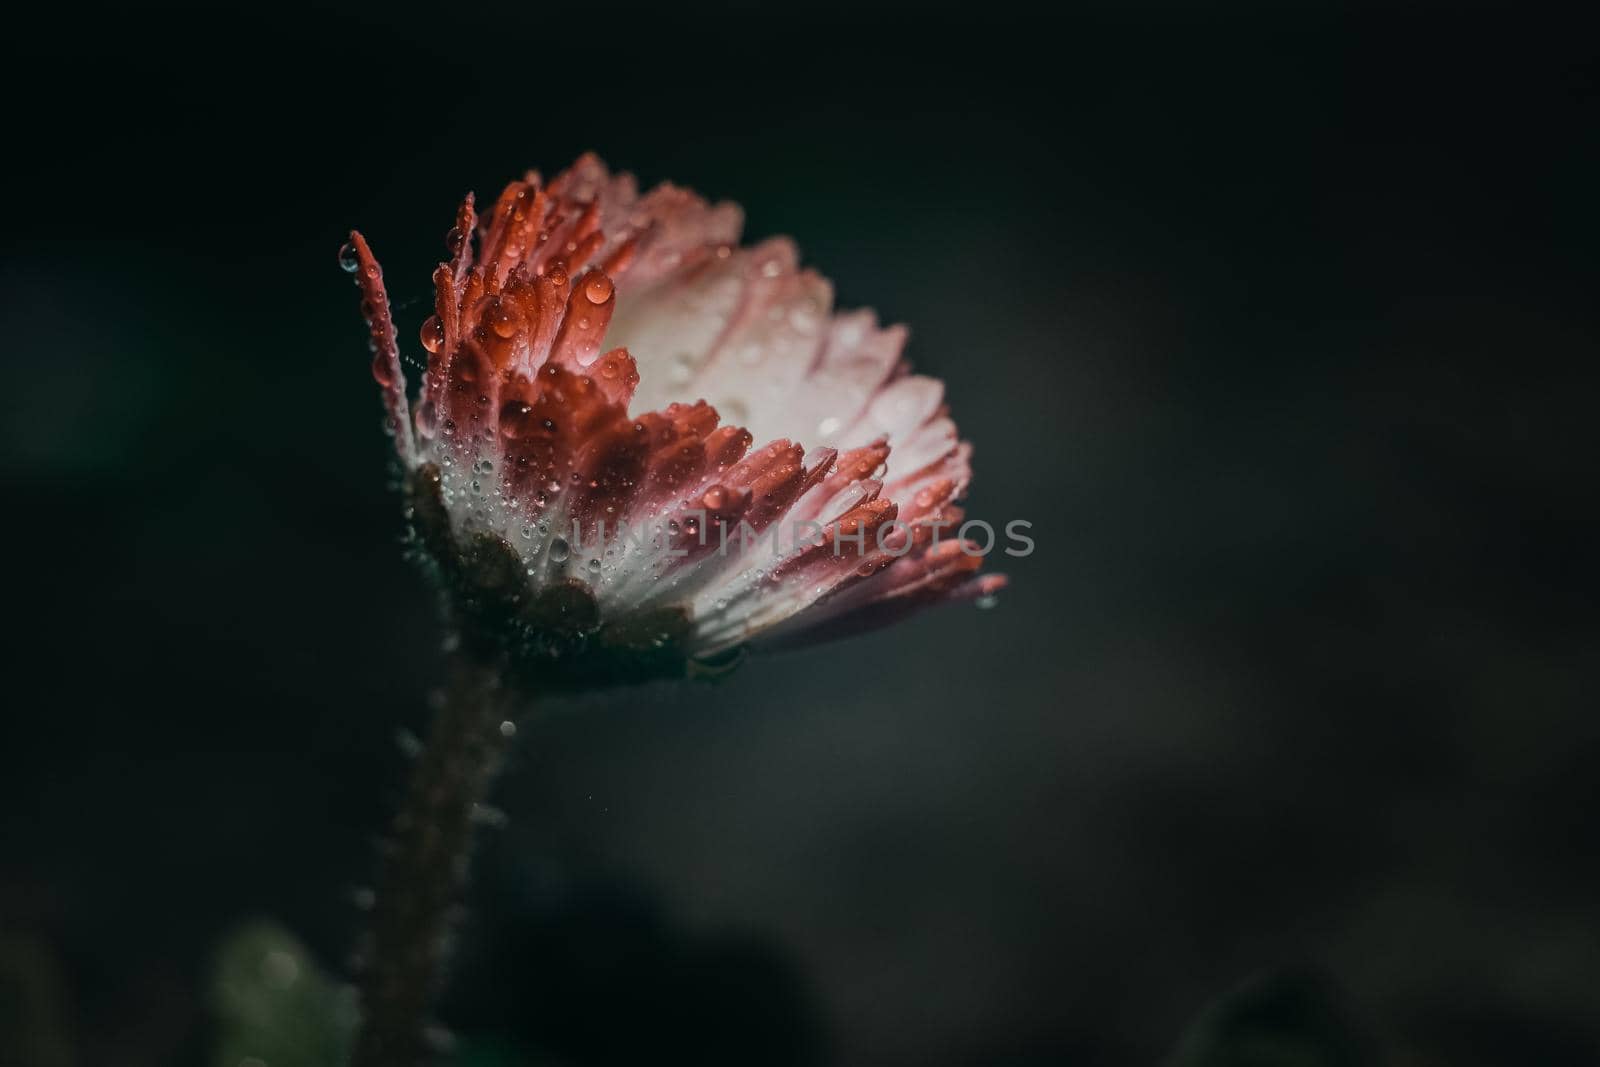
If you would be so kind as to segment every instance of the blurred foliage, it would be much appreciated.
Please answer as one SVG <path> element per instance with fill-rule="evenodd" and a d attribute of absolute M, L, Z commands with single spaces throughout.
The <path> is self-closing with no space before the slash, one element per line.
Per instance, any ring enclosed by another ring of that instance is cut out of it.
<path fill-rule="evenodd" d="M 0 1062 L 10 1063 L 6 1056 L 18 1056 L 18 1062 L 38 1067 L 65 1067 L 76 1062 L 70 1039 L 67 985 L 59 956 L 44 939 L 19 931 L 0 930 L 0 1033 L 4 1047 L 0 1049 Z"/>
<path fill-rule="evenodd" d="M 1286 970 L 1255 978 L 1208 1006 L 1182 1038 L 1167 1067 L 1365 1067 L 1376 1062 L 1375 1056 L 1341 1011 L 1335 990 L 1318 975 Z"/>
<path fill-rule="evenodd" d="M 217 1025 L 214 1064 L 218 1067 L 341 1067 L 346 1062 L 357 1019 L 357 1004 L 354 989 L 336 981 L 320 969 L 305 946 L 283 928 L 261 920 L 241 928 L 225 939 L 219 951 L 213 985 L 213 1002 Z"/>
<path fill-rule="evenodd" d="M 300 941 L 276 923 L 257 920 L 228 935 L 218 951 L 212 994 L 216 1020 L 215 1067 L 344 1067 L 359 1017 L 355 989 L 327 975 Z M 1282 970 L 1258 976 L 1206 1006 L 1181 1039 L 1164 1067 L 1369 1067 L 1380 1061 L 1373 1045 L 1351 1022 L 1332 983 L 1312 971 Z M 450 1060 L 458 1067 L 564 1067 L 566 1060 L 531 1057 L 510 1037 L 481 1035 L 452 1041 Z M 54 1060 L 48 1055 L 54 1046 L 45 1044 L 31 1061 L 44 1065 L 70 1062 L 63 1048 Z M 8 986 L 18 984 L 16 962 L 28 954 L 1 954 L 13 964 L 0 974 Z M 6 997 L 6 1003 L 25 1010 L 31 998 Z M 41 988 L 36 981 L 19 987 Z"/>
<path fill-rule="evenodd" d="M 236 930 L 224 940 L 218 952 L 211 997 L 216 1020 L 215 1067 L 345 1067 L 360 1014 L 354 987 L 336 980 L 320 968 L 305 945 L 279 925 L 258 920 Z M 557 1061 L 531 1061 L 499 1040 L 464 1038 L 451 1042 L 454 1067 L 558 1067 Z M 41 1066 L 58 1062 L 39 1060 Z"/>

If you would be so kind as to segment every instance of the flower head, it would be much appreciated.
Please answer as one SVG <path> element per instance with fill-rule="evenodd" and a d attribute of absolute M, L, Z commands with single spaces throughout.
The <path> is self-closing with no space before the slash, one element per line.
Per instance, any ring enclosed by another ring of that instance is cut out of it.
<path fill-rule="evenodd" d="M 481 220 L 469 194 L 446 238 L 451 258 L 434 271 L 435 305 L 420 334 L 427 362 L 413 416 L 380 268 L 359 233 L 340 256 L 359 284 L 390 430 L 404 466 L 416 539 L 442 575 L 468 638 L 489 642 L 547 680 L 600 681 L 690 671 L 747 645 L 809 640 L 886 622 L 935 602 L 986 595 L 1005 579 L 977 574 L 981 554 L 956 536 L 972 453 L 947 413 L 939 380 L 912 374 L 901 357 L 906 329 L 880 326 L 871 311 L 834 312 L 829 281 L 798 265 L 797 249 L 785 238 L 740 248 L 741 211 L 665 184 L 641 196 L 631 175 L 611 175 L 597 158 L 587 155 L 546 185 L 534 173 L 510 184 Z"/>

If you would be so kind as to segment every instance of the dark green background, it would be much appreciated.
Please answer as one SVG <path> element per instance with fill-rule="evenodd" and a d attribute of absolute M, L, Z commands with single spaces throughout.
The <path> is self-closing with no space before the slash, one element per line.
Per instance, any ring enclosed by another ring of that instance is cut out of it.
<path fill-rule="evenodd" d="M 0 785 L 0 952 L 8 1003 L 0 1062 L 117 1066 L 206 1062 L 205 984 L 215 943 L 242 919 L 277 917 L 336 969 L 358 919 L 344 894 L 363 882 L 403 769 L 394 729 L 419 726 L 440 664 L 430 593 L 396 547 L 401 528 L 354 294 L 333 255 L 352 224 L 378 249 L 410 343 L 458 196 L 593 149 L 648 183 L 668 178 L 747 207 L 749 235 L 793 234 L 845 303 L 912 323 L 916 366 L 941 377 L 976 458 L 973 515 L 1033 521 L 1038 546 L 995 611 L 952 609 L 859 640 L 749 663 L 729 684 L 595 695 L 526 730 L 499 797 L 511 820 L 486 846 L 449 1021 L 518 1053 L 570 1064 L 1116 1065 L 1155 1062 L 1209 1002 L 1253 975 L 1291 965 L 1324 974 L 1341 1015 L 1396 1065 L 1589 1064 L 1600 1060 L 1600 857 L 1596 850 L 1595 431 L 1597 114 L 1592 36 L 1525 10 L 1237 7 L 1204 15 L 1153 5 L 1046 18 L 1018 5 L 882 9 L 573 5 L 299 13 L 64 8 L 6 16 L 6 215 L 0 285 L 8 638 Z"/>

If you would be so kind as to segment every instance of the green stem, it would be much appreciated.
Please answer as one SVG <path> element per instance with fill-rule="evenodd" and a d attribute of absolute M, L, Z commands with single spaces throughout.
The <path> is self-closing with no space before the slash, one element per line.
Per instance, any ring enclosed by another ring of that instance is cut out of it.
<path fill-rule="evenodd" d="M 449 682 L 411 776 L 404 799 L 383 850 L 360 983 L 362 1021 L 355 1044 L 351 1067 L 418 1067 L 431 1061 L 434 1053 L 428 1035 L 430 1013 L 441 986 L 453 914 L 466 883 L 476 814 L 502 761 L 511 730 L 504 729 L 511 703 L 497 668 L 457 652 L 450 663 Z"/>

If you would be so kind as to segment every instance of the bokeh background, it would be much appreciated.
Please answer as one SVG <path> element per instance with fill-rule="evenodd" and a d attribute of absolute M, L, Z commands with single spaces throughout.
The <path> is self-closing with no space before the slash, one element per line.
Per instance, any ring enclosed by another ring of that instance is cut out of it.
<path fill-rule="evenodd" d="M 0 765 L 0 1063 L 35 1067 L 212 1064 L 217 1036 L 211 993 L 217 948 L 242 921 L 280 922 L 336 977 L 360 919 L 352 903 L 405 770 L 395 731 L 420 728 L 441 661 L 430 590 L 406 563 L 355 295 L 334 254 L 351 225 L 379 250 L 408 343 L 427 312 L 429 274 L 459 196 L 594 149 L 647 184 L 667 178 L 746 206 L 749 236 L 790 233 L 849 305 L 910 322 L 916 366 L 940 377 L 977 456 L 972 515 L 1032 521 L 1038 545 L 995 610 L 951 609 L 854 641 L 750 662 L 725 685 L 642 688 L 563 702 L 526 729 L 497 799 L 510 820 L 486 840 L 446 1021 L 493 1064 L 1115 1065 L 1159 1062 L 1242 985 L 1269 1035 L 1320 1029 L 1313 1063 L 1568 1065 L 1600 1063 L 1600 885 L 1594 479 L 1600 146 L 1592 36 L 1529 10 L 1140 5 L 1047 16 L 1024 7 L 621 7 L 587 4 L 429 10 L 46 10 L 17 15 L 4 47 L 8 152 L 0 292 L 8 662 Z"/>

